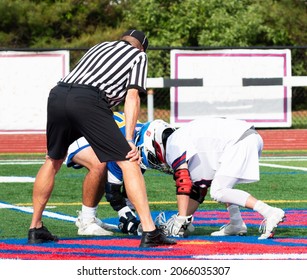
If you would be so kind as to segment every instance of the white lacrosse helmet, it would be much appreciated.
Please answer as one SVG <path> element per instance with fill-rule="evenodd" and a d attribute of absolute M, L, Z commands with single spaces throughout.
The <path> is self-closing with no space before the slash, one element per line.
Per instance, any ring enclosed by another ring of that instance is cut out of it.
<path fill-rule="evenodd" d="M 143 164 L 148 167 L 156 169 L 169 173 L 170 171 L 165 161 L 165 149 L 166 141 L 168 137 L 175 129 L 167 123 L 160 119 L 158 119 L 151 122 L 145 123 L 138 133 L 136 137 L 136 145 L 139 149 L 141 153 L 142 159 Z"/>

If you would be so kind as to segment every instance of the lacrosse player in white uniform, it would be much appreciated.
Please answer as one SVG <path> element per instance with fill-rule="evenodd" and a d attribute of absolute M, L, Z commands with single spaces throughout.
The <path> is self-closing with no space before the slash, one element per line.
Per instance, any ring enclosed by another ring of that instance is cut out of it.
<path fill-rule="evenodd" d="M 82 200 L 83 202 L 81 211 L 77 211 L 78 217 L 75 224 L 78 228 L 78 235 L 93 235 L 100 236 L 113 234 L 111 230 L 115 228 L 103 222 L 97 218 L 97 211 L 98 205 L 105 191 L 106 198 L 114 210 L 118 213 L 119 219 L 118 227 L 123 233 L 137 235 L 141 235 L 141 227 L 140 222 L 136 216 L 134 207 L 127 198 L 123 184 L 123 173 L 119 166 L 114 162 L 107 162 L 107 175 L 96 181 L 101 183 L 98 185 L 94 182 L 92 182 L 90 189 L 83 186 L 83 191 Z M 72 167 L 75 169 L 85 167 L 90 170 L 94 170 L 98 166 L 100 166 L 98 160 L 89 144 L 85 138 L 82 137 L 70 144 L 65 162 L 68 167 Z M 125 118 L 123 112 L 114 112 L 113 117 L 122 133 L 125 135 Z M 143 124 L 139 122 L 137 122 L 135 134 Z"/>
<path fill-rule="evenodd" d="M 148 127 L 144 126 L 139 133 L 143 143 L 139 148 L 144 161 L 152 168 L 163 170 L 171 169 L 176 183 L 176 193 L 178 208 L 178 213 L 163 224 L 169 236 L 183 236 L 194 229 L 191 225 L 194 212 L 203 201 L 209 185 L 211 198 L 216 201 L 227 205 L 230 216 L 230 222 L 218 231 L 211 234 L 215 236 L 236 235 L 245 234 L 247 229 L 240 213 L 239 206 L 249 208 L 261 214 L 264 218 L 261 228 L 262 233 L 259 239 L 272 238 L 277 225 L 284 220 L 285 212 L 281 209 L 273 207 L 257 199 L 245 191 L 234 189 L 235 185 L 241 183 L 259 182 L 259 159 L 263 146 L 263 141 L 252 125 L 244 121 L 224 118 L 201 118 L 190 122 L 175 130 L 162 120 L 156 120 L 150 123 Z"/>

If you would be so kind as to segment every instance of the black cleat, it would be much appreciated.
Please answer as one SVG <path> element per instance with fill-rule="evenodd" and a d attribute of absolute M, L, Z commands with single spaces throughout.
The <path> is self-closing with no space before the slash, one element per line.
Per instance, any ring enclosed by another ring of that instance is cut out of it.
<path fill-rule="evenodd" d="M 177 242 L 173 239 L 168 238 L 164 233 L 163 230 L 157 228 L 153 231 L 149 232 L 143 232 L 141 242 L 139 247 L 147 248 L 150 247 L 164 246 L 171 245 L 175 245 Z"/>
<path fill-rule="evenodd" d="M 59 240 L 57 236 L 52 235 L 45 226 L 40 227 L 42 228 L 33 228 L 29 230 L 28 235 L 28 244 L 36 244 L 50 242 L 56 242 Z"/>

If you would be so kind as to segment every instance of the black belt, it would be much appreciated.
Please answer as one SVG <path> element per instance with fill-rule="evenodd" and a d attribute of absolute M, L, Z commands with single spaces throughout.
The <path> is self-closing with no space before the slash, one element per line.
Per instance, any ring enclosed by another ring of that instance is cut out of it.
<path fill-rule="evenodd" d="M 80 84 L 72 83 L 57 82 L 59 83 L 57 85 L 62 87 L 75 88 L 80 88 L 93 90 L 99 93 L 103 93 L 103 91 L 102 91 L 98 88 L 93 86 Z"/>

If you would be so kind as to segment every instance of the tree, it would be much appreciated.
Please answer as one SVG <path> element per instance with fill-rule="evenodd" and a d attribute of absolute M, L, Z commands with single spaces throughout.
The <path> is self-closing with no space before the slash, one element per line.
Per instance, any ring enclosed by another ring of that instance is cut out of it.
<path fill-rule="evenodd" d="M 76 47 L 81 46 L 86 47 L 103 40 L 108 40 L 117 38 L 119 32 L 116 27 L 120 25 L 122 17 L 122 9 L 126 6 L 120 1 L 96 0 L 89 1 L 75 0 L 51 0 L 47 1 L 29 0 L 2 0 L 0 3 L 0 12 L 1 16 L 0 27 L 0 47 Z"/>
<path fill-rule="evenodd" d="M 307 45 L 307 35 L 305 31 L 307 26 L 306 7 L 306 1 L 296 0 L 171 0 L 87 0 L 0 0 L 0 47 L 5 48 L 13 47 L 48 48 L 52 47 L 65 48 L 81 47 L 86 48 L 105 40 L 113 40 L 118 39 L 121 33 L 129 28 L 136 28 L 144 31 L 149 37 L 150 44 L 149 48 L 160 47 L 197 47 L 201 48 L 226 47 L 270 46 L 277 45 Z M 149 64 L 149 73 L 150 77 L 161 76 L 169 76 L 169 52 L 157 50 L 153 52 L 148 52 L 150 61 L 155 61 Z M 306 55 L 294 70 L 301 74 L 306 67 Z"/>
<path fill-rule="evenodd" d="M 306 6 L 305 1 L 296 0 L 292 1 L 286 0 L 271 0 L 269 1 L 257 0 L 174 0 L 170 1 L 158 0 L 136 0 L 129 1 L 132 7 L 124 12 L 126 24 L 131 27 L 137 27 L 144 30 L 149 36 L 150 46 L 185 47 L 233 47 L 264 46 L 307 44 L 306 33 L 301 37 L 302 31 L 307 28 Z M 151 76 L 169 75 L 169 57 L 161 52 L 156 51 L 154 54 L 150 53 L 150 59 L 155 63 L 148 69 Z"/>

